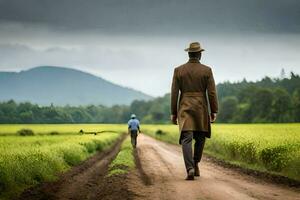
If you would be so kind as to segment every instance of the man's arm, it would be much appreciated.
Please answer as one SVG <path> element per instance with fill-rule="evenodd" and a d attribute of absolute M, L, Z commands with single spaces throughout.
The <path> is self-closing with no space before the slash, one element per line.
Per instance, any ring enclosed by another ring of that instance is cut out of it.
<path fill-rule="evenodd" d="M 131 121 L 128 121 L 128 134 L 130 134 L 131 128 Z"/>
<path fill-rule="evenodd" d="M 172 124 L 177 124 L 177 107 L 179 91 L 179 86 L 176 70 L 175 68 L 173 75 L 172 85 L 171 90 L 171 121 L 174 123 Z"/>
<path fill-rule="evenodd" d="M 216 120 L 216 116 L 218 112 L 218 102 L 216 88 L 214 79 L 213 74 L 211 69 L 209 70 L 208 85 L 207 89 L 209 102 L 210 103 L 211 117 L 211 122 L 214 122 Z"/>
<path fill-rule="evenodd" d="M 139 120 L 137 121 L 138 125 L 137 123 L 138 132 L 140 133 L 141 132 L 140 129 L 140 124 Z"/>
<path fill-rule="evenodd" d="M 140 134 L 141 130 L 140 132 L 140 126 L 138 124 L 137 129 L 138 127 L 138 131 Z"/>

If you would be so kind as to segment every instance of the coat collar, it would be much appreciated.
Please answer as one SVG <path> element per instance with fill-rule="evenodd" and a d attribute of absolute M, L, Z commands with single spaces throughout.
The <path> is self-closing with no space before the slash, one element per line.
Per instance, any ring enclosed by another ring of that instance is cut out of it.
<path fill-rule="evenodd" d="M 190 58 L 188 62 L 189 63 L 200 63 L 199 59 L 195 58 Z"/>

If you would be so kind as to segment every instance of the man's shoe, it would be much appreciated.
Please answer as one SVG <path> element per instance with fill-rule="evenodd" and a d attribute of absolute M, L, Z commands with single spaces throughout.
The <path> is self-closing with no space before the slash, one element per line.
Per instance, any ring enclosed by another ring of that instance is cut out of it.
<path fill-rule="evenodd" d="M 194 176 L 200 176 L 200 171 L 198 165 L 199 164 L 195 164 L 195 168 L 193 169 L 195 169 Z"/>
<path fill-rule="evenodd" d="M 194 180 L 194 176 L 195 172 L 194 169 L 190 169 L 188 172 L 186 179 L 187 180 Z"/>

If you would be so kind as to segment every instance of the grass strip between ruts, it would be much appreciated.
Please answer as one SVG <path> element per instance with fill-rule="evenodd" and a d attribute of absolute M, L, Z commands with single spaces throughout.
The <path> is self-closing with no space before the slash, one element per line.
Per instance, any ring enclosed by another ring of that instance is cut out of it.
<path fill-rule="evenodd" d="M 124 141 L 121 147 L 121 149 L 117 156 L 110 165 L 109 167 L 109 171 L 108 176 L 112 176 L 116 175 L 125 174 L 131 169 L 135 167 L 134 157 L 133 153 L 133 149 L 131 145 L 130 138 L 131 137 L 127 137 Z"/>

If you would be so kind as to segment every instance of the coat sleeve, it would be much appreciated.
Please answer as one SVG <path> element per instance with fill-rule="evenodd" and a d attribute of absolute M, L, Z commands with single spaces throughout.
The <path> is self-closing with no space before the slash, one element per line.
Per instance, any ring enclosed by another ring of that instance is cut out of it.
<path fill-rule="evenodd" d="M 171 113 L 172 115 L 176 115 L 177 117 L 177 107 L 179 92 L 179 86 L 178 79 L 176 71 L 176 70 L 175 68 L 173 75 L 172 85 L 171 90 Z"/>
<path fill-rule="evenodd" d="M 210 109 L 212 113 L 217 113 L 218 111 L 218 101 L 216 89 L 215 83 L 213 75 L 211 68 L 209 71 L 208 82 L 207 90 L 209 102 L 210 104 Z"/>

